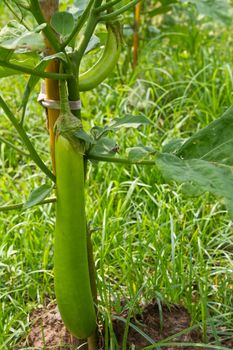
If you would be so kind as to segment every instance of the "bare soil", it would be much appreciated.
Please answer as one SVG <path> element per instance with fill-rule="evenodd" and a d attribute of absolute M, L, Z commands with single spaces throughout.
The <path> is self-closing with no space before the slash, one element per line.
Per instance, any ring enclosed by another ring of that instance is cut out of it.
<path fill-rule="evenodd" d="M 155 341 L 160 341 L 177 333 L 182 332 L 179 336 L 174 337 L 168 342 L 201 343 L 201 333 L 197 330 L 185 331 L 190 325 L 191 320 L 190 316 L 185 308 L 179 305 L 175 305 L 169 306 L 163 305 L 159 307 L 156 302 L 152 302 L 143 307 L 141 313 L 130 318 L 130 323 L 138 328 Z M 51 303 L 43 307 L 34 310 L 30 317 L 31 323 L 31 329 L 25 341 L 13 350 L 20 350 L 27 347 L 31 347 L 35 350 L 47 349 L 60 350 L 77 349 L 86 350 L 86 346 L 81 342 L 70 335 L 66 329 L 62 321 L 58 310 L 56 304 Z M 129 326 L 127 340 L 127 349 L 131 349 L 140 350 L 152 343 L 147 340 L 131 326 Z M 126 321 L 128 317 L 128 311 L 126 310 L 119 315 L 113 315 L 113 326 L 115 335 L 121 350 L 122 348 L 126 322 L 122 322 L 122 318 Z M 187 346 L 179 347 L 175 346 L 161 347 L 161 349 L 172 350 L 193 350 L 198 348 Z M 103 330 L 99 328 L 100 337 L 99 350 L 104 350 L 103 344 Z M 226 344 L 230 349 L 233 348 L 233 340 Z M 204 347 L 201 349 L 208 349 Z"/>
<path fill-rule="evenodd" d="M 136 325 L 139 328 L 154 341 L 161 341 L 183 331 L 185 332 L 179 336 L 175 337 L 168 342 L 191 342 L 193 343 L 201 341 L 201 336 L 199 330 L 185 331 L 185 330 L 190 327 L 191 320 L 190 316 L 185 308 L 179 305 L 165 306 L 167 305 L 160 305 L 160 309 L 156 302 L 151 302 L 145 306 L 140 314 L 130 320 L 131 323 Z M 151 344 L 136 330 L 129 326 L 129 330 L 127 340 L 127 349 L 133 344 L 135 345 L 135 350 L 139 350 Z M 114 331 L 119 342 L 119 344 L 123 344 L 123 340 L 125 325 L 122 321 L 118 320 L 114 320 Z M 173 350 L 178 350 L 174 345 L 169 347 L 162 347 L 162 349 Z M 127 311 L 124 311 L 121 316 L 127 319 Z M 178 349 L 186 350 L 190 350 L 190 347 L 181 347 Z"/>

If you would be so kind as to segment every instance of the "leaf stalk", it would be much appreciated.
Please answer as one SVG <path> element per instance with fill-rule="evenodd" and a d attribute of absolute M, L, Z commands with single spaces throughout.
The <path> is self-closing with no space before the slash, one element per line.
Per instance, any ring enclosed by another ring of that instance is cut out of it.
<path fill-rule="evenodd" d="M 58 80 L 65 80 L 71 78 L 72 76 L 71 74 L 67 74 L 63 73 L 64 74 L 56 73 L 44 72 L 40 72 L 37 70 L 36 70 L 23 66 L 4 61 L 5 60 L 0 60 L 0 66 L 12 69 L 13 70 L 27 74 L 37 76 L 41 78 L 46 78 Z"/>
<path fill-rule="evenodd" d="M 103 162 L 116 163 L 130 165 L 144 165 L 155 166 L 156 164 L 155 160 L 149 160 L 133 161 L 126 158 L 122 158 L 116 157 L 117 158 L 104 156 L 91 155 L 87 155 L 86 158 L 90 160 L 103 161 Z"/>
<path fill-rule="evenodd" d="M 5 205 L 0 207 L 0 212 L 5 212 L 13 210 L 22 210 L 24 206 L 25 203 L 17 203 L 19 204 Z M 56 201 L 56 197 L 50 197 L 52 198 L 48 198 L 42 201 L 35 205 L 35 206 L 40 205 L 51 203 L 57 202 Z"/>
<path fill-rule="evenodd" d="M 113 1 L 109 1 L 105 4 L 94 9 L 94 13 L 99 14 L 99 13 L 109 9 L 113 7 L 115 5 L 122 1 L 123 0 L 111 0 Z"/>
<path fill-rule="evenodd" d="M 22 126 L 20 124 L 15 117 L 13 113 L 9 108 L 5 101 L 3 99 L 1 95 L 0 96 L 0 105 L 4 111 L 6 116 L 11 122 L 17 131 L 22 140 L 27 148 L 29 152 L 31 157 L 41 170 L 54 182 L 55 182 L 55 177 L 42 160 L 38 154 L 30 140 Z"/>
<path fill-rule="evenodd" d="M 128 4 L 122 7 L 121 8 L 110 13 L 105 15 L 99 16 L 98 21 L 100 22 L 104 22 L 113 20 L 118 16 L 125 12 L 129 9 L 135 6 L 140 0 L 133 0 Z"/>

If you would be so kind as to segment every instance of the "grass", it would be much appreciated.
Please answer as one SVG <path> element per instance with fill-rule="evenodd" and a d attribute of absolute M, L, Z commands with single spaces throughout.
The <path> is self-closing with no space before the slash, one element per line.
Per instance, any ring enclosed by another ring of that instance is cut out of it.
<path fill-rule="evenodd" d="M 221 349 L 221 338 L 231 339 L 233 335 L 233 241 L 232 224 L 221 202 L 206 193 L 200 198 L 186 198 L 177 184 L 165 184 L 156 170 L 150 167 L 126 166 L 99 163 L 89 165 L 87 183 L 87 217 L 93 231 L 92 235 L 96 265 L 100 315 L 110 329 L 110 349 L 114 349 L 115 340 L 111 330 L 110 314 L 113 307 L 118 312 L 122 311 L 121 299 L 128 300 L 128 306 L 133 313 L 137 311 L 140 303 L 156 298 L 162 302 L 183 304 L 191 313 L 193 325 L 200 324 L 204 341 L 210 333 L 214 338 L 215 349 Z M 212 24 L 195 25 L 187 21 L 169 28 L 143 44 L 140 54 L 140 61 L 135 73 L 130 70 L 124 75 L 122 65 L 118 66 L 120 75 L 115 72 L 107 81 L 94 91 L 85 93 L 82 97 L 84 122 L 87 129 L 95 124 L 100 125 L 122 115 L 142 113 L 152 120 L 153 125 L 136 131 L 120 131 L 115 137 L 123 156 L 127 147 L 141 143 L 160 149 L 173 138 L 187 137 L 216 118 L 233 103 L 232 90 L 233 85 L 232 66 L 233 49 L 231 30 Z M 25 211 L 0 212 L 0 342 L 2 350 L 12 349 L 28 333 L 30 311 L 48 299 L 54 299 L 53 274 L 53 233 L 55 218 L 54 204 L 48 204 Z M 26 200 L 31 190 L 45 182 L 45 177 L 29 158 L 17 152 L 8 145 L 0 141 L 0 203 L 18 203 Z M 31 99 L 25 123 L 25 128 L 44 161 L 50 166 L 48 140 L 42 108 L 36 102 L 36 92 Z M 26 77 L 1 79 L 1 91 L 15 112 L 19 105 Z M 0 135 L 23 150 L 23 146 L 11 125 L 1 112 L 1 128 Z"/>

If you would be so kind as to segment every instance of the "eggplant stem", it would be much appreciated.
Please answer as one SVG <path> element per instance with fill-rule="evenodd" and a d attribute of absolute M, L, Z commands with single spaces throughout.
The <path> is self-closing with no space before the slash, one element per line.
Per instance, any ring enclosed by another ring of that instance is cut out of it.
<path fill-rule="evenodd" d="M 88 350 L 97 350 L 97 337 L 95 332 L 94 334 L 89 337 L 88 337 L 87 341 L 88 345 Z"/>

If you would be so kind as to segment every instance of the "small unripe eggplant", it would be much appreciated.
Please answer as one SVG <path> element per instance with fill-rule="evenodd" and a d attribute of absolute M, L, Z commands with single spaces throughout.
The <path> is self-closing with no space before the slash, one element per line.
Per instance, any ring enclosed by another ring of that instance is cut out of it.
<path fill-rule="evenodd" d="M 85 91 L 90 90 L 98 86 L 101 82 L 105 80 L 114 68 L 118 60 L 121 50 L 122 44 L 121 29 L 120 24 L 117 22 L 108 26 L 108 35 L 104 51 L 102 55 L 95 65 L 85 72 L 79 75 L 79 91 Z"/>

